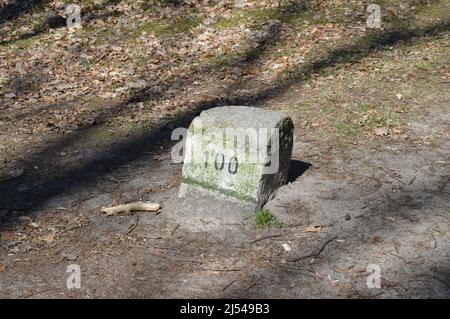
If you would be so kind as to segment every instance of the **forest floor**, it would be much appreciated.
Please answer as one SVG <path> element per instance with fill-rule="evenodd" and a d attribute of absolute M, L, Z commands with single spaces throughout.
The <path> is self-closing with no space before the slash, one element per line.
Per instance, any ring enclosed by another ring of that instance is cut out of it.
<path fill-rule="evenodd" d="M 14 1 L 1 0 L 0 7 L 0 298 L 9 298 L 331 298 L 450 298 L 450 1 L 381 1 L 382 29 L 366 29 L 368 1 L 334 0 L 310 1 L 282 1 L 174 1 L 170 4 L 147 1 L 82 1 L 82 29 L 46 28 L 44 15 L 50 11 L 61 13 L 67 1 L 30 1 L 35 7 L 17 6 Z M 182 165 L 171 162 L 171 132 L 178 127 L 186 127 L 202 110 L 221 105 L 249 105 L 288 113 L 294 121 L 294 147 L 289 181 L 265 207 L 283 224 L 260 228 L 256 226 L 254 216 L 232 211 L 227 215 L 200 212 L 177 197 Z M 161 203 L 160 214 L 139 212 L 129 216 L 106 216 L 100 207 L 142 200 Z M 81 289 L 66 289 L 67 267 L 74 263 L 81 267 Z M 368 288 L 368 265 L 379 265 L 382 288 Z"/>

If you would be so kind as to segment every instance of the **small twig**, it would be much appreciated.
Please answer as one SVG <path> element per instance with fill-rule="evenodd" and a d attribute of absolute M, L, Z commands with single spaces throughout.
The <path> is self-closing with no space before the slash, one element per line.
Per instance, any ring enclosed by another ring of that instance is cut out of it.
<path fill-rule="evenodd" d="M 402 217 L 410 221 L 416 223 L 414 222 L 418 222 L 418 219 L 413 216 L 414 217 L 409 216 L 406 214 L 400 214 Z"/>
<path fill-rule="evenodd" d="M 405 182 L 398 177 L 394 175 L 396 174 L 395 172 L 391 173 L 389 172 L 385 169 L 381 167 L 377 167 L 380 169 L 384 172 L 390 177 L 395 179 L 401 183 L 403 185 L 405 185 Z"/>
<path fill-rule="evenodd" d="M 313 278 L 317 278 L 317 275 L 309 274 L 304 272 L 300 269 L 295 267 L 290 267 L 286 265 L 280 265 L 280 267 L 295 271 L 301 274 L 302 275 L 313 277 Z"/>
<path fill-rule="evenodd" d="M 177 230 L 180 226 L 181 225 L 177 224 L 176 225 L 172 231 L 171 231 L 170 235 L 173 236 L 173 235 Z"/>
<path fill-rule="evenodd" d="M 379 188 L 383 185 L 383 181 L 380 180 L 380 179 L 373 176 L 363 176 L 367 179 L 370 179 L 374 181 L 376 181 L 376 183 L 377 183 L 375 187 L 378 188 Z"/>
<path fill-rule="evenodd" d="M 382 181 L 380 179 L 373 176 L 365 176 L 365 177 L 376 181 L 382 184 Z"/>
<path fill-rule="evenodd" d="M 398 177 L 394 175 L 390 175 L 390 177 L 395 179 L 401 183 L 403 185 L 405 185 L 405 182 Z"/>
<path fill-rule="evenodd" d="M 402 257 L 398 255 L 393 253 L 387 252 L 388 254 L 398 258 L 408 264 L 409 263 L 411 262 L 408 261 Z"/>
<path fill-rule="evenodd" d="M 132 248 L 143 249 L 148 248 L 146 246 L 132 245 L 128 245 L 128 247 Z"/>
<path fill-rule="evenodd" d="M 376 294 L 369 296 L 373 298 L 378 297 L 385 293 L 386 292 L 380 292 Z"/>
<path fill-rule="evenodd" d="M 440 186 L 438 187 L 439 191 L 442 191 L 450 181 L 450 178 L 448 176 L 444 176 L 444 180 Z"/>
<path fill-rule="evenodd" d="M 155 237 L 146 235 L 142 235 L 141 237 L 147 239 L 155 239 L 159 240 L 164 239 L 168 239 L 168 238 L 160 236 Z"/>
<path fill-rule="evenodd" d="M 332 238 L 327 240 L 321 247 L 319 250 L 313 253 L 295 258 L 287 259 L 287 261 L 291 262 L 295 262 L 300 260 L 312 257 L 315 258 L 319 257 L 319 256 L 323 251 L 327 245 L 336 239 L 336 237 L 332 237 Z"/>
<path fill-rule="evenodd" d="M 241 270 L 236 268 L 230 269 L 216 269 L 204 268 L 199 270 L 208 271 L 225 272 L 234 272 L 239 271 Z"/>
<path fill-rule="evenodd" d="M 273 234 L 275 235 L 270 235 L 260 238 L 254 240 L 250 242 L 249 243 L 249 244 L 253 244 L 260 241 L 271 238 L 278 237 L 282 236 L 282 234 Z"/>
<path fill-rule="evenodd" d="M 233 280 L 222 289 L 222 291 L 224 291 L 228 288 L 235 282 L 238 280 L 236 279 Z"/>
<path fill-rule="evenodd" d="M 192 240 L 188 242 L 183 244 L 177 245 L 170 247 L 153 246 L 151 246 L 151 248 L 156 249 L 164 249 L 169 250 L 176 249 L 182 247 L 188 246 L 189 245 L 193 242 L 195 241 L 193 240 Z M 156 238 L 158 239 L 163 239 L 161 238 Z M 151 238 L 154 239 L 155 239 L 155 238 Z"/>
<path fill-rule="evenodd" d="M 63 233 L 79 229 L 86 227 L 87 227 L 93 224 L 93 222 L 91 222 L 83 225 L 79 225 L 66 229 L 61 230 L 60 233 Z"/>
<path fill-rule="evenodd" d="M 20 298 L 26 299 L 36 295 L 51 291 L 59 290 L 59 288 L 51 288 L 44 290 L 35 292 L 33 293 L 29 293 L 31 294 L 21 296 Z"/>
<path fill-rule="evenodd" d="M 90 194 L 90 195 L 77 201 L 73 204 L 72 204 L 70 208 L 72 208 L 78 205 L 82 202 L 86 201 L 96 196 L 95 194 Z"/>
<path fill-rule="evenodd" d="M 109 181 L 117 183 L 129 182 L 131 180 L 129 179 L 120 179 L 119 177 L 119 179 L 112 177 L 105 177 L 107 176 L 100 178 L 103 180 Z"/>
<path fill-rule="evenodd" d="M 435 238 L 434 234 L 431 233 L 432 238 L 433 236 L 434 241 L 434 245 L 433 249 L 436 249 L 438 244 L 437 241 L 436 236 Z"/>
<path fill-rule="evenodd" d="M 199 263 L 203 263 L 207 260 L 197 260 L 193 259 L 175 258 L 162 255 L 154 254 L 155 253 L 150 253 L 150 255 L 157 257 L 174 261 L 187 262 Z"/>
<path fill-rule="evenodd" d="M 106 189 L 99 185 L 97 185 L 97 188 L 107 193 L 110 193 L 116 195 L 117 197 L 121 197 L 122 195 L 114 191 Z"/>
<path fill-rule="evenodd" d="M 132 232 L 138 227 L 139 223 L 139 215 L 136 215 L 135 222 L 135 223 L 131 225 L 131 226 L 128 230 L 126 234 L 128 235 L 132 233 L 130 232 Z"/>
<path fill-rule="evenodd" d="M 256 283 L 253 281 L 251 284 L 242 290 L 240 291 L 243 292 L 244 292 L 248 290 L 253 287 Z"/>

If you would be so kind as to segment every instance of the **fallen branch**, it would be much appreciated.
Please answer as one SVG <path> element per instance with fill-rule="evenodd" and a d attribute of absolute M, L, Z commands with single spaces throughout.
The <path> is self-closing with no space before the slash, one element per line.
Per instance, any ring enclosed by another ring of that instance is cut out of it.
<path fill-rule="evenodd" d="M 133 203 L 125 204 L 107 208 L 103 207 L 101 211 L 105 213 L 109 216 L 111 215 L 122 214 L 128 214 L 135 211 L 139 211 L 156 212 L 161 208 L 159 204 L 158 203 L 140 202 L 137 202 Z"/>
<path fill-rule="evenodd" d="M 249 244 L 253 244 L 260 241 L 271 238 L 279 237 L 283 235 L 281 234 L 272 234 L 274 235 L 270 235 L 260 238 L 256 239 L 250 242 L 249 243 Z"/>
<path fill-rule="evenodd" d="M 208 261 L 206 260 L 188 259 L 182 258 L 176 258 L 163 255 L 150 252 L 150 255 L 173 261 L 186 262 L 199 263 L 203 263 Z"/>

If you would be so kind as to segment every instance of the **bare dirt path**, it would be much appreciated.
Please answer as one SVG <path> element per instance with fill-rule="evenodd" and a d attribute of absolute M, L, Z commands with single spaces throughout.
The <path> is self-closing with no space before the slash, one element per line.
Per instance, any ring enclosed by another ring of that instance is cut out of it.
<path fill-rule="evenodd" d="M 133 168 L 106 178 L 93 187 L 79 192 L 77 196 L 66 196 L 52 200 L 45 207 L 46 214 L 40 214 L 32 220 L 39 225 L 39 230 L 27 225 L 28 220 L 14 230 L 14 240 L 6 240 L 8 252 L 2 261 L 6 268 L 2 272 L 2 296 L 7 297 L 279 297 L 449 297 L 448 243 L 450 226 L 449 215 L 448 154 L 449 140 L 437 148 L 399 143 L 371 142 L 344 152 L 330 149 L 333 160 L 315 163 L 302 176 L 283 188 L 267 207 L 286 221 L 284 227 L 265 230 L 255 229 L 252 219 L 230 211 L 230 216 L 196 215 L 192 208 L 183 214 L 175 214 L 166 208 L 157 216 L 145 212 L 126 217 L 107 217 L 99 212 L 99 207 L 105 203 L 134 200 L 138 198 L 155 200 L 165 207 L 178 206 L 176 179 L 181 167 L 161 161 L 156 170 L 149 170 L 147 160 L 133 164 Z M 82 271 L 82 289 L 69 292 L 65 287 L 66 266 L 73 263 L 79 264 Z M 378 264 L 382 271 L 382 289 L 368 289 L 366 285 L 367 274 L 366 269 L 369 264 Z M 53 227 L 58 230 L 54 239 L 37 231 Z M 308 225 L 322 225 L 321 233 L 304 233 Z M 293 250 L 286 252 L 281 246 L 287 242 Z"/>

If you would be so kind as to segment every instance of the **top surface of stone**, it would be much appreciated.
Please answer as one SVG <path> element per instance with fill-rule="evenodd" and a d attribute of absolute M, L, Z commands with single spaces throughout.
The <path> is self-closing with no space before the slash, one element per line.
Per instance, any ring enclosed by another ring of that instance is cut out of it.
<path fill-rule="evenodd" d="M 254 107 L 244 106 L 223 106 L 217 107 L 202 112 L 199 118 L 202 122 L 202 125 L 218 127 L 223 128 L 230 127 L 251 128 L 249 127 L 260 128 L 264 127 L 269 128 L 273 128 L 279 126 L 284 119 L 288 118 L 287 114 L 280 112 L 266 110 Z"/>

